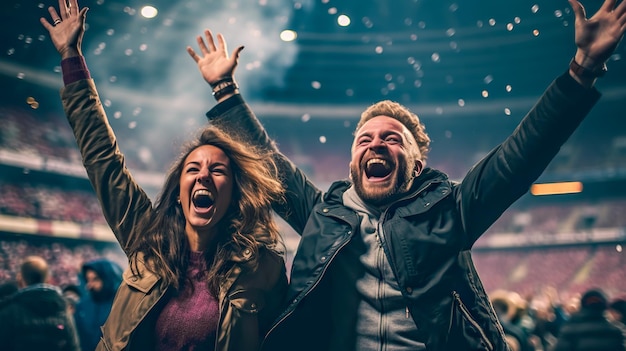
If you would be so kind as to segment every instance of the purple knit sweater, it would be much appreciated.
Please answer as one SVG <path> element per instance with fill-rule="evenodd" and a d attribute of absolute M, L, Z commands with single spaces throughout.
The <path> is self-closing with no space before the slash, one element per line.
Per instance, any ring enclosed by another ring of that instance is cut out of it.
<path fill-rule="evenodd" d="M 184 290 L 178 295 L 173 297 L 168 301 L 158 317 L 155 334 L 157 349 L 162 351 L 187 350 L 213 350 L 215 345 L 215 338 L 219 316 L 219 309 L 217 299 L 210 294 L 206 281 L 206 262 L 201 252 L 191 252 L 190 264 L 187 275 L 193 281 L 193 292 L 190 284 L 186 284 Z"/>

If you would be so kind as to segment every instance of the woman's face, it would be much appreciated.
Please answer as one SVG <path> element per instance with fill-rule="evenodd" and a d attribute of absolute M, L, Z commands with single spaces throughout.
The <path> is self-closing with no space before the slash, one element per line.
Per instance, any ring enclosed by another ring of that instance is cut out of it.
<path fill-rule="evenodd" d="M 199 234 L 206 233 L 214 233 L 217 224 L 224 216 L 231 204 L 233 185 L 233 177 L 230 160 L 220 148 L 210 145 L 202 145 L 191 152 L 184 161 L 180 181 L 180 202 L 186 221 L 186 232 Z"/>

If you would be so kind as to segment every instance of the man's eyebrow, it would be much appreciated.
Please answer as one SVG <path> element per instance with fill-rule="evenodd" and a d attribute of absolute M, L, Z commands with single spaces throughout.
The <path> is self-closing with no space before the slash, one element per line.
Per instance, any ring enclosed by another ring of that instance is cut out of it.
<path fill-rule="evenodd" d="M 364 131 L 357 133 L 355 136 L 355 138 L 359 138 L 365 136 L 371 136 L 372 134 L 372 132 L 368 131 Z"/>

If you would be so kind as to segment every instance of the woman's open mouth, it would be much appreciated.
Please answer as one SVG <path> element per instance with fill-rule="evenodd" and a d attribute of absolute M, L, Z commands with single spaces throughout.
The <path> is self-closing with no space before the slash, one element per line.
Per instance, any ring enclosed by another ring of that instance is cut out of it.
<path fill-rule="evenodd" d="M 192 202 L 197 212 L 201 213 L 205 213 L 210 210 L 214 203 L 214 199 L 213 194 L 206 189 L 199 189 L 194 192 L 192 196 Z"/>

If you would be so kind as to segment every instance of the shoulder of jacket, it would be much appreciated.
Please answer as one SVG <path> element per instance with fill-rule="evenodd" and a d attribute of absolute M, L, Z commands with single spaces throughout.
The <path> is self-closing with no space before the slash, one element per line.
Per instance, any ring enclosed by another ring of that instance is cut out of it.
<path fill-rule="evenodd" d="M 343 180 L 338 180 L 332 183 L 328 189 L 324 194 L 322 198 L 323 202 L 328 203 L 332 203 L 340 200 L 344 192 L 352 185 L 351 181 L 345 179 L 341 179 Z"/>

